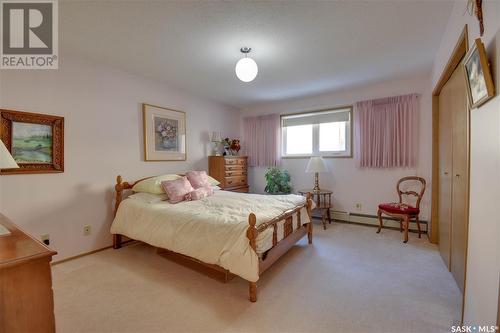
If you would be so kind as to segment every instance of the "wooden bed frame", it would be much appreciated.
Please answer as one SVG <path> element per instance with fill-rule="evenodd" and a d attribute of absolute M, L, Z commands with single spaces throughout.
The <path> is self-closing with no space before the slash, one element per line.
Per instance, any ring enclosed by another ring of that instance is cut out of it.
<path fill-rule="evenodd" d="M 246 235 L 249 240 L 250 245 L 256 252 L 256 241 L 258 234 L 269 228 L 273 228 L 273 246 L 259 258 L 259 276 L 265 271 L 282 256 L 302 238 L 307 234 L 308 238 L 308 243 L 312 244 L 313 229 L 311 212 L 312 206 L 312 198 L 311 193 L 307 193 L 306 203 L 289 210 L 269 221 L 256 226 L 256 217 L 254 213 L 250 213 L 248 219 L 249 224 Z M 224 268 L 217 265 L 208 264 L 194 258 L 173 252 L 167 249 L 158 249 L 160 254 L 177 257 L 177 261 L 186 260 L 201 264 L 207 268 L 218 272 L 222 272 L 226 273 L 226 282 L 231 274 Z M 154 177 L 145 178 L 132 183 L 123 181 L 121 176 L 118 176 L 116 181 L 115 190 L 116 193 L 114 215 L 116 216 L 117 211 L 120 204 L 124 198 L 124 190 L 130 190 L 137 182 Z M 249 282 L 249 300 L 256 303 L 257 297 L 257 282 Z M 122 235 L 118 234 L 113 234 L 113 245 L 114 249 L 119 249 L 122 245 Z M 307 213 L 311 222 L 306 224 L 302 225 L 301 220 L 301 209 L 307 207 Z M 283 231 L 283 239 L 279 241 L 277 236 L 278 230 L 278 222 L 285 220 Z M 295 213 L 297 217 L 297 225 L 294 229 L 293 222 L 293 216 Z"/>

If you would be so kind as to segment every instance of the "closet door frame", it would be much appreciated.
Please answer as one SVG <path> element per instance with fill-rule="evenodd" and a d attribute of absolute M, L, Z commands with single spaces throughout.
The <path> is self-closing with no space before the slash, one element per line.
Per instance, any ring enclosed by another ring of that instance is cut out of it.
<path fill-rule="evenodd" d="M 430 241 L 435 244 L 438 244 L 439 240 L 439 220 L 438 222 L 439 187 L 437 186 L 439 177 L 439 96 L 442 89 L 453 73 L 469 49 L 468 40 L 468 30 L 466 24 L 453 51 L 432 93 L 432 176 L 431 207 L 431 221 L 429 237 Z"/>
<path fill-rule="evenodd" d="M 429 239 L 432 243 L 439 244 L 439 153 L 439 97 L 442 89 L 469 50 L 468 33 L 468 27 L 465 25 L 453 51 L 432 93 L 432 180 L 431 203 L 431 219 Z M 467 287 L 467 262 L 465 262 L 465 279 L 462 300 L 461 322 L 463 322 L 463 318 L 465 302 L 465 290 Z M 467 256 L 468 246 L 466 241 L 466 254 Z M 467 181 L 470 182 L 470 176 L 468 175 Z M 470 138 L 469 136 L 468 149 L 470 145 Z M 468 216 L 468 206 L 467 208 L 467 218 Z M 468 131 L 470 136 L 470 127 Z M 470 121 L 467 123 L 470 125 Z"/>

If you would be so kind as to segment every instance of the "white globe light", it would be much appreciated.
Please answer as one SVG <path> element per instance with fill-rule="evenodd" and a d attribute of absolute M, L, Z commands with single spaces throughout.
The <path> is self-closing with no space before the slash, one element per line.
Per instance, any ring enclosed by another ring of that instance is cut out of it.
<path fill-rule="evenodd" d="M 253 59 L 247 57 L 240 59 L 237 63 L 235 69 L 236 74 L 239 79 L 244 82 L 249 82 L 253 80 L 254 80 L 257 75 L 258 71 L 258 67 L 256 63 Z"/>

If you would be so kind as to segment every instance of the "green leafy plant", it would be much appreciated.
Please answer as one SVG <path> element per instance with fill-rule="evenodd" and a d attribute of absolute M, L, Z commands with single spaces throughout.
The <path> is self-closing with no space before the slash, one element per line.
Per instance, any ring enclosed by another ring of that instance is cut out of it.
<path fill-rule="evenodd" d="M 291 178 L 289 173 L 287 170 L 283 170 L 277 167 L 272 167 L 267 170 L 265 175 L 266 183 L 265 192 L 272 194 L 286 194 L 291 193 L 292 188 L 291 185 Z"/>

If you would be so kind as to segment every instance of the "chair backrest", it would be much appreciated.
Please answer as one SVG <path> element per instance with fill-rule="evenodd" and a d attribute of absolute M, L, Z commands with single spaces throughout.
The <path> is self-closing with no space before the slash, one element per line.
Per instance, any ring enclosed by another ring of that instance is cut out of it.
<path fill-rule="evenodd" d="M 403 195 L 408 195 L 415 196 L 416 198 L 416 208 L 419 208 L 421 200 L 425 191 L 426 187 L 426 183 L 425 179 L 420 177 L 414 176 L 407 176 L 409 177 L 404 177 L 399 180 L 397 184 L 397 190 L 399 198 L 399 202 L 402 203 L 403 201 Z M 420 182 L 420 190 L 419 192 L 411 191 L 413 190 L 407 191 L 403 191 L 401 190 L 401 186 L 404 182 L 408 182 L 406 181 L 416 181 Z"/>

